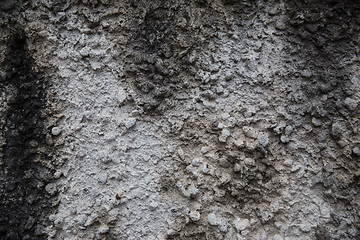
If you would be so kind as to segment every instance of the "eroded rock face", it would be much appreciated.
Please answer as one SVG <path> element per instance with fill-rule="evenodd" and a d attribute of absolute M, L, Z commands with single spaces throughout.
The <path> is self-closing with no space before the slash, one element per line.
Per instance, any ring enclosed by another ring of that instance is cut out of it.
<path fill-rule="evenodd" d="M 37 239 L 46 237 L 41 225 L 47 223 L 47 216 L 53 206 L 48 199 L 51 195 L 46 190 L 47 185 L 52 178 L 53 172 L 51 147 L 46 141 L 47 132 L 45 124 L 46 118 L 46 96 L 47 82 L 40 72 L 36 72 L 34 64 L 28 52 L 26 34 L 15 27 L 10 30 L 17 32 L 10 34 L 7 44 L 7 53 L 4 62 L 0 85 L 1 93 L 1 132 L 0 139 L 1 173 L 0 210 L 1 214 L 0 221 L 0 234 L 2 239 Z"/>
<path fill-rule="evenodd" d="M 8 2 L 1 5 L 3 22 L 1 33 L 2 39 L 14 39 L 1 48 L 2 119 L 3 153 L 3 188 L 1 201 L 21 207 L 21 219 L 33 216 L 29 229 L 17 233 L 19 237 L 31 238 L 40 232 L 51 239 L 335 239 L 359 239 L 359 155 L 358 112 L 360 79 L 358 58 L 359 50 L 360 4 L 356 1 L 222 1 L 218 0 L 170 1 L 74 1 L 36 1 L 29 3 Z M 47 185 L 32 192 L 38 199 L 35 218 L 29 205 L 12 199 L 9 194 L 14 191 L 18 199 L 27 193 L 39 176 Z M 13 135 L 11 122 L 26 126 L 25 135 Z M 24 29 L 23 34 L 11 34 L 10 27 L 16 16 L 17 28 Z M 49 174 L 29 175 L 27 182 L 20 181 L 28 170 Z M 20 184 L 17 190 L 5 190 L 7 182 Z M 13 159 L 27 158 L 25 169 Z M 21 220 L 11 226 L 12 231 L 28 222 Z M 10 54 L 19 56 L 21 64 L 11 62 Z M 57 167 L 53 172 L 43 164 L 52 162 Z M 11 149 L 30 149 L 32 154 Z M 9 72 L 20 72 L 10 78 Z M 4 208 L 5 216 L 13 216 Z M 33 93 L 32 102 L 26 99 Z M 42 71 L 33 72 L 33 66 Z"/>

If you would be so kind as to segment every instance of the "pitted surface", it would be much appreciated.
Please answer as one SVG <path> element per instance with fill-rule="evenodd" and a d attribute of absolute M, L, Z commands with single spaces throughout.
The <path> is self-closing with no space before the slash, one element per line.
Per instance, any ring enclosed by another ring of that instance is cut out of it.
<path fill-rule="evenodd" d="M 1 5 L 3 22 L 0 39 L 9 39 L 14 11 L 19 11 L 17 22 L 28 38 L 28 53 L 49 82 L 43 104 L 47 117 L 43 120 L 44 142 L 38 145 L 51 144 L 52 160 L 56 167 L 45 188 L 49 203 L 53 203 L 52 211 L 44 212 L 49 220 L 37 219 L 31 227 L 53 239 L 350 239 L 359 239 L 359 160 L 360 152 L 358 128 L 359 109 L 359 50 L 360 4 L 355 1 L 233 1 L 207 0 L 139 1 L 60 1 L 8 2 Z M 1 90 L 3 100 L 0 120 L 11 119 L 7 114 L 14 90 L 10 87 Z M 5 58 L 12 44 L 6 44 L 0 49 L 1 71 L 5 72 L 9 61 Z M 8 138 L 4 129 L 1 136 Z"/>

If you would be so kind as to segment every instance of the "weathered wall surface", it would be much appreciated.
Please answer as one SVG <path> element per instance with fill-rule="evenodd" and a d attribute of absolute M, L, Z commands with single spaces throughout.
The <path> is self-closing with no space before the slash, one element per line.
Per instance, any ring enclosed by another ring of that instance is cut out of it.
<path fill-rule="evenodd" d="M 39 0 L 35 1 L 0 1 L 0 14 L 0 231 L 1 239 L 285 239 L 360 239 L 359 178 L 360 138 L 359 103 L 360 67 L 359 63 L 360 1 L 313 1 L 151 0 L 112 1 L 108 0 Z"/>

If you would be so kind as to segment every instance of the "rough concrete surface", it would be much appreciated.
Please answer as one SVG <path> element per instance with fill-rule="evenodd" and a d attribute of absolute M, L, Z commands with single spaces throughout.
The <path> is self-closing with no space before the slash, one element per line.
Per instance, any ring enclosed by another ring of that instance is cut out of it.
<path fill-rule="evenodd" d="M 359 107 L 360 95 L 360 2 L 356 0 L 243 1 L 225 0 L 66 0 L 2 0 L 0 7 L 0 239 L 248 239 L 297 240 L 360 239 L 359 205 L 360 115 Z"/>

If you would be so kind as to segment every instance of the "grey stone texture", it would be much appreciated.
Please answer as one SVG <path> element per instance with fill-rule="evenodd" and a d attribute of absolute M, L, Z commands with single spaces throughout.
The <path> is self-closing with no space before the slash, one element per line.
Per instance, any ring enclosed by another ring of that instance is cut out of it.
<path fill-rule="evenodd" d="M 341 239 L 360 239 L 359 203 L 360 114 L 359 110 L 360 64 L 360 2 L 347 0 L 294 1 L 172 0 L 127 0 L 123 1 L 101 0 L 37 0 L 33 1 L 1 1 L 0 6 L 0 195 L 0 233 L 7 239 L 269 239 L 277 240 Z M 10 209 L 21 209 L 22 215 L 14 214 Z"/>

